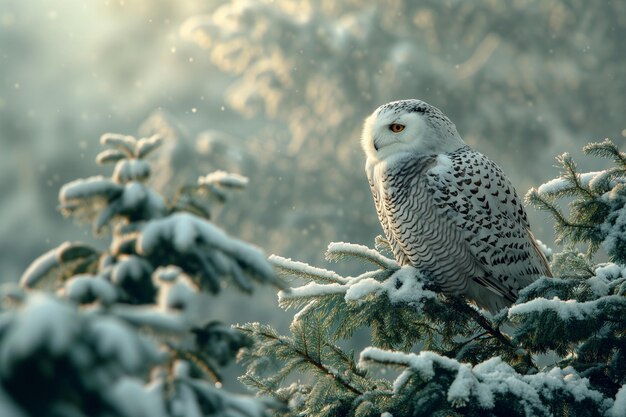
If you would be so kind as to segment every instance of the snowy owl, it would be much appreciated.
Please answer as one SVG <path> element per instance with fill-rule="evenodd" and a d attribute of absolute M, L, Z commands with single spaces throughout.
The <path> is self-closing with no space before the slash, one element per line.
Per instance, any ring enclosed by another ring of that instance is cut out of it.
<path fill-rule="evenodd" d="M 361 141 L 366 157 L 366 171 L 379 219 L 398 263 L 415 267 L 440 286 L 444 293 L 452 295 L 463 295 L 481 307 L 494 312 L 515 302 L 519 291 L 541 276 L 551 276 L 547 260 L 532 234 L 523 205 L 514 188 L 498 166 L 482 154 L 470 148 L 459 135 L 454 124 L 438 109 L 420 100 L 405 100 L 388 103 L 378 108 L 365 121 Z"/>

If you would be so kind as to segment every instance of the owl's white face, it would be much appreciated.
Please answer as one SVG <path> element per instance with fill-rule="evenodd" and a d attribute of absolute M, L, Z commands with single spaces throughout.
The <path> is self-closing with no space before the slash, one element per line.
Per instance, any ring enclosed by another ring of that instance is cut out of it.
<path fill-rule="evenodd" d="M 409 153 L 430 154 L 439 154 L 453 151 L 465 145 L 451 122 L 438 109 L 418 100 L 404 100 L 387 104 L 380 107 L 365 120 L 361 141 L 362 146 L 368 159 L 372 161 L 381 161 L 393 156 Z"/>

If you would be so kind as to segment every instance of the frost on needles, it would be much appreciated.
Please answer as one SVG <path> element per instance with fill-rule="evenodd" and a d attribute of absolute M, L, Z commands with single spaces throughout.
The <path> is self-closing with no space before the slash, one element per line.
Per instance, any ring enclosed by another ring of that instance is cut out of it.
<path fill-rule="evenodd" d="M 78 242 L 65 242 L 39 257 L 23 274 L 19 287 L 3 287 L 0 291 L 0 417 L 48 416 L 95 417 L 102 416 L 144 417 L 205 416 L 258 417 L 267 415 L 276 402 L 231 393 L 220 388 L 222 367 L 232 361 L 241 347 L 250 345 L 251 341 L 245 334 L 202 314 L 202 292 L 216 295 L 229 283 L 248 294 L 253 291 L 255 282 L 283 287 L 261 249 L 230 236 L 210 221 L 211 201 L 224 200 L 232 190 L 244 188 L 248 180 L 240 175 L 218 172 L 200 177 L 196 183 L 185 186 L 170 200 L 150 186 L 151 165 L 147 158 L 164 141 L 158 136 L 137 139 L 126 135 L 104 134 L 100 142 L 107 148 L 96 157 L 98 164 L 114 164 L 113 174 L 75 180 L 62 187 L 59 196 L 62 213 L 77 220 L 91 223 L 95 234 L 111 233 L 110 245 L 104 249 Z"/>
<path fill-rule="evenodd" d="M 462 416 L 626 416 L 626 218 L 624 206 L 626 199 L 626 155 L 608 140 L 585 147 L 586 153 L 610 159 L 614 166 L 598 172 L 580 174 L 569 155 L 557 158 L 564 168 L 560 177 L 528 193 L 528 201 L 555 217 L 557 241 L 566 247 L 552 258 L 555 278 L 542 278 L 523 290 L 516 304 L 492 316 L 458 299 L 445 296 L 415 269 L 396 265 L 383 238 L 377 239 L 378 250 L 347 243 L 331 243 L 326 256 L 331 262 L 354 257 L 363 264 L 365 272 L 355 277 L 345 277 L 333 271 L 276 256 L 269 258 L 281 275 L 295 279 L 292 288 L 279 292 L 280 307 L 297 310 L 287 336 L 266 325 L 251 323 L 239 327 L 255 341 L 239 354 L 248 369 L 241 380 L 259 393 L 289 405 L 275 413 L 286 416 Z M 345 340 L 362 328 L 371 330 L 371 345 L 358 353 L 344 350 Z M 592 255 L 603 246 L 611 258 L 611 263 L 594 264 Z M 568 215 L 557 204 L 565 196 L 571 199 Z M 541 353 L 552 353 L 552 361 L 540 360 Z M 588 246 L 586 254 L 577 252 L 580 244 Z"/>

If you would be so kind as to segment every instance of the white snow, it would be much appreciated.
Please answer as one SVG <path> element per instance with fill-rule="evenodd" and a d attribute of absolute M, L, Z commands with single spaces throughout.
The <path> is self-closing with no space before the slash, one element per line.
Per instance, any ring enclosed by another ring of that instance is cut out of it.
<path fill-rule="evenodd" d="M 229 173 L 225 171 L 218 170 L 209 174 L 202 176 L 198 178 L 198 185 L 216 185 L 231 188 L 243 188 L 248 185 L 249 180 L 247 177 L 237 174 L 233 173 Z"/>
<path fill-rule="evenodd" d="M 119 134 L 113 133 L 106 133 L 101 136 L 100 141 L 102 145 L 112 146 L 129 153 L 127 154 L 132 155 L 137 141 L 135 137 L 128 135 Z"/>
<path fill-rule="evenodd" d="M 606 415 L 610 417 L 626 417 L 626 384 L 619 389 L 616 395 L 614 403 L 611 408 L 607 411 Z"/>
<path fill-rule="evenodd" d="M 595 295 L 600 297 L 608 295 L 610 290 L 609 286 L 610 282 L 624 276 L 624 269 L 619 265 L 612 263 L 608 263 L 596 268 L 595 272 L 595 276 L 585 280 Z"/>
<path fill-rule="evenodd" d="M 392 303 L 402 302 L 409 303 L 422 303 L 425 298 L 435 298 L 436 294 L 432 291 L 423 289 L 423 276 L 418 270 L 410 266 L 404 266 L 393 274 L 392 276 L 385 281 L 385 289 Z M 398 288 L 396 288 L 398 283 L 403 284 Z"/>
<path fill-rule="evenodd" d="M 173 282 L 177 279 L 179 275 L 183 274 L 183 271 L 179 267 L 172 265 L 164 267 L 160 267 L 155 270 L 153 274 L 153 282 L 158 285 L 160 285 L 161 281 L 166 282 Z"/>
<path fill-rule="evenodd" d="M 121 193 L 123 190 L 123 186 L 114 182 L 103 176 L 94 176 L 83 179 L 78 179 L 70 182 L 61 187 L 59 194 L 59 199 L 64 205 L 74 199 L 97 198 L 101 198 L 107 200 L 111 197 Z"/>
<path fill-rule="evenodd" d="M 65 293 L 70 299 L 78 301 L 83 300 L 90 293 L 105 304 L 110 304 L 117 300 L 117 294 L 115 288 L 110 282 L 99 276 L 83 275 L 76 275 L 67 281 L 64 287 Z"/>
<path fill-rule="evenodd" d="M 279 269 L 287 273 L 316 280 L 334 283 L 344 284 L 348 282 L 347 278 L 342 277 L 338 274 L 336 272 L 312 266 L 302 262 L 296 261 L 276 255 L 271 255 L 269 258 L 270 263 Z"/>
<path fill-rule="evenodd" d="M 156 331 L 166 332 L 175 334 L 183 332 L 187 328 L 184 318 L 180 314 L 164 313 L 162 311 L 150 306 L 143 306 L 125 305 L 117 304 L 110 308 L 111 313 L 129 323 L 139 326 L 146 326 Z"/>
<path fill-rule="evenodd" d="M 186 253 L 200 244 L 205 244 L 236 258 L 247 266 L 266 279 L 273 280 L 275 274 L 272 267 L 261 250 L 250 244 L 228 236 L 224 231 L 210 223 L 189 213 L 177 213 L 165 218 L 150 221 L 146 225 L 137 243 L 137 249 L 140 254 L 150 254 L 159 246 L 162 241 L 170 241 L 176 250 Z"/>
<path fill-rule="evenodd" d="M 471 366 L 467 364 L 460 364 L 456 378 L 450 386 L 447 395 L 447 400 L 455 407 L 463 407 L 471 401 L 471 395 L 473 394 L 482 408 L 491 408 L 494 404 L 494 394 L 488 385 L 480 382 L 472 370 Z"/>
<path fill-rule="evenodd" d="M 574 187 L 573 183 L 569 180 L 565 178 L 559 177 L 541 185 L 537 190 L 539 196 L 544 197 L 550 196 L 561 192 L 565 190 L 570 189 Z M 597 171 L 591 172 L 578 174 L 581 185 L 586 186 L 590 186 L 593 180 L 598 176 L 604 175 L 605 171 Z"/>
<path fill-rule="evenodd" d="M 372 293 L 378 293 L 383 290 L 383 283 L 373 278 L 365 278 L 353 283 L 353 284 L 348 286 L 347 290 L 345 292 L 345 296 L 344 298 L 346 302 L 357 301 L 363 298 Z"/>
<path fill-rule="evenodd" d="M 332 295 L 346 293 L 348 286 L 335 283 L 329 284 L 321 284 L 312 282 L 306 285 L 290 289 L 290 291 L 280 291 L 278 294 L 279 302 L 283 302 L 284 300 L 316 297 Z"/>
<path fill-rule="evenodd" d="M 602 279 L 606 281 L 611 281 L 623 275 L 623 270 L 624 270 L 623 266 L 618 265 L 614 263 L 607 263 L 598 266 L 594 272 L 596 277 Z"/>
<path fill-rule="evenodd" d="M 170 401 L 171 405 L 171 413 L 176 416 L 195 417 L 203 417 L 203 414 L 199 407 L 198 400 L 195 393 L 188 384 L 180 383 L 177 386 L 177 395 Z"/>
<path fill-rule="evenodd" d="M 496 394 L 513 394 L 524 408 L 526 415 L 535 415 L 535 411 L 539 410 L 549 414 L 549 404 L 544 404 L 542 397 L 551 399 L 556 391 L 565 391 L 570 393 L 577 402 L 587 399 L 602 403 L 602 394 L 589 388 L 589 381 L 585 378 L 580 378 L 571 367 L 563 369 L 555 368 L 546 373 L 531 375 L 520 375 L 499 357 L 492 358 L 473 367 L 428 351 L 423 351 L 418 354 L 383 350 L 378 348 L 368 347 L 361 352 L 359 366 L 366 368 L 373 365 L 398 366 L 407 368 L 394 380 L 393 388 L 396 393 L 401 391 L 410 378 L 417 376 L 427 382 L 435 376 L 435 366 L 457 373 L 447 392 L 447 400 L 455 407 L 461 407 L 471 402 L 475 402 L 481 407 L 487 409 L 494 406 Z"/>
<path fill-rule="evenodd" d="M 382 255 L 378 252 L 363 245 L 341 242 L 331 242 L 327 248 L 326 257 L 329 260 L 337 260 L 343 257 L 348 256 L 357 257 L 368 260 L 381 268 L 394 270 L 400 268 L 396 261 Z"/>
<path fill-rule="evenodd" d="M 196 299 L 198 294 L 195 290 L 195 285 L 190 281 L 188 277 L 181 275 L 175 283 L 162 283 L 159 288 L 158 301 L 160 307 L 165 311 L 166 311 L 172 308 L 176 308 L 184 310 L 188 307 L 193 304 Z"/>
<path fill-rule="evenodd" d="M 566 189 L 568 189 L 572 186 L 570 182 L 563 178 L 555 178 L 546 183 L 545 183 L 538 187 L 537 192 L 541 198 L 550 195 L 558 193 Z"/>
<path fill-rule="evenodd" d="M 151 171 L 150 164 L 144 160 L 132 159 L 118 161 L 113 172 L 113 177 L 117 182 L 124 183 L 131 181 L 139 181 L 144 180 L 150 176 Z"/>
<path fill-rule="evenodd" d="M 543 253 L 546 258 L 546 259 L 550 260 L 552 257 L 553 252 L 551 248 L 550 248 L 540 240 L 536 239 L 535 239 L 540 249 Z"/>
<path fill-rule="evenodd" d="M 150 265 L 143 259 L 135 255 L 131 255 L 120 259 L 113 269 L 111 276 L 112 283 L 122 283 L 127 280 L 139 281 L 150 268 Z"/>
<path fill-rule="evenodd" d="M 522 377 L 527 383 L 537 391 L 548 393 L 551 391 L 563 390 L 569 393 L 573 397 L 575 401 L 582 401 L 586 399 L 591 399 L 597 402 L 602 402 L 604 396 L 599 392 L 589 388 L 589 380 L 586 378 L 581 378 L 571 366 L 564 368 L 554 368 L 547 372 L 538 373 L 533 375 L 526 375 Z M 551 398 L 551 395 L 545 395 Z"/>
<path fill-rule="evenodd" d="M 98 154 L 96 157 L 96 163 L 101 164 L 112 162 L 116 162 L 120 160 L 128 157 L 128 155 L 118 150 L 112 149 L 106 149 Z"/>
<path fill-rule="evenodd" d="M 147 197 L 146 187 L 140 183 L 136 182 L 131 182 L 125 185 L 124 190 L 121 201 L 124 209 L 128 210 L 132 210 L 137 209 L 140 205 Z"/>
<path fill-rule="evenodd" d="M 589 187 L 593 190 L 594 190 L 598 189 L 600 185 L 607 184 L 607 181 L 609 181 L 608 184 L 611 187 L 615 185 L 615 181 L 610 181 L 610 175 L 609 171 L 604 171 L 598 172 L 596 176 L 595 174 L 592 179 L 588 182 Z"/>
<path fill-rule="evenodd" d="M 352 301 L 356 301 L 372 293 L 380 294 L 384 291 L 392 303 L 398 303 L 421 304 L 425 298 L 432 298 L 437 297 L 435 293 L 429 290 L 424 290 L 423 285 L 422 276 L 420 272 L 411 266 L 404 266 L 384 281 L 382 282 L 372 278 L 366 278 L 352 281 L 349 285 L 345 298 L 347 302 Z"/>
<path fill-rule="evenodd" d="M 147 138 L 142 138 L 138 140 L 135 149 L 135 156 L 138 158 L 143 158 L 145 157 L 154 150 L 158 148 L 164 142 L 161 136 L 157 134 L 152 136 Z"/>
<path fill-rule="evenodd" d="M 435 373 L 433 365 L 435 362 L 439 365 L 451 370 L 457 370 L 459 366 L 458 362 L 454 360 L 429 351 L 423 351 L 418 354 L 395 351 L 390 351 L 372 347 L 367 347 L 360 353 L 359 366 L 364 368 L 368 367 L 371 363 L 399 366 L 408 368 L 395 380 L 393 386 L 394 392 L 398 392 L 411 376 L 414 373 L 418 373 L 423 379 L 428 380 L 434 377 Z"/>
<path fill-rule="evenodd" d="M 597 179 L 597 178 L 602 176 L 607 172 L 604 170 L 602 171 L 597 171 L 585 173 L 582 173 L 578 174 L 580 183 L 585 186 L 590 186 L 592 182 L 593 181 Z"/>
<path fill-rule="evenodd" d="M 153 355 L 147 355 L 146 348 L 148 345 L 140 340 L 137 332 L 127 324 L 120 320 L 115 318 L 102 316 L 93 321 L 89 327 L 88 331 L 89 336 L 95 341 L 95 347 L 99 355 L 107 358 L 111 358 L 122 364 L 126 372 L 138 372 L 145 364 L 146 360 L 157 356 L 156 352 L 151 352 Z"/>
<path fill-rule="evenodd" d="M 16 358 L 27 357 L 39 349 L 44 349 L 56 355 L 60 355 L 72 346 L 74 340 L 80 332 L 82 326 L 81 321 L 73 308 L 60 300 L 42 293 L 34 293 L 27 298 L 24 305 L 17 310 L 15 319 L 10 325 L 0 347 L 0 368 L 5 369 L 10 369 Z"/>
<path fill-rule="evenodd" d="M 295 314 L 294 313 L 293 321 L 294 323 L 300 320 L 300 318 L 305 316 L 308 312 L 312 310 L 316 307 L 318 303 L 317 300 L 313 300 L 308 303 L 299 311 Z M 279 302 L 280 300 L 280 294 L 279 296 Z"/>
<path fill-rule="evenodd" d="M 362 274 L 358 277 L 345 279 L 345 283 L 332 283 L 324 284 L 313 282 L 299 287 L 291 288 L 289 292 L 283 291 L 279 292 L 279 304 L 287 300 L 328 296 L 339 294 L 344 294 L 344 300 L 349 303 L 353 302 L 358 303 L 363 302 L 365 297 L 371 294 L 378 296 L 385 294 L 392 303 L 406 303 L 418 307 L 423 303 L 424 299 L 437 297 L 433 291 L 423 289 L 422 275 L 414 267 L 404 266 L 382 282 L 373 277 L 381 272 L 373 271 Z"/>
<path fill-rule="evenodd" d="M 123 415 L 131 417 L 167 417 L 163 400 L 163 392 L 160 390 L 151 390 L 146 387 L 141 380 L 129 377 L 123 377 L 114 384 L 108 394 L 109 397 Z"/>
<path fill-rule="evenodd" d="M 623 297 L 615 296 L 608 296 L 600 299 L 587 302 L 579 302 L 575 300 L 560 300 L 557 296 L 550 300 L 540 297 L 521 304 L 515 305 L 510 308 L 507 316 L 511 318 L 515 315 L 525 314 L 547 310 L 555 311 L 561 320 L 566 320 L 574 318 L 581 320 L 593 315 L 598 311 L 599 303 L 612 302 L 626 302 Z"/>
<path fill-rule="evenodd" d="M 55 248 L 38 257 L 35 261 L 32 262 L 20 278 L 20 286 L 30 288 L 37 286 L 42 279 L 51 272 L 53 268 L 58 267 L 59 263 L 56 256 L 57 248 Z"/>
<path fill-rule="evenodd" d="M 624 241 L 624 233 L 626 230 L 626 209 L 623 207 L 614 211 L 613 211 L 605 222 L 601 226 L 601 231 L 605 234 L 605 238 L 601 245 L 609 254 L 615 251 L 618 247 L 619 242 Z"/>

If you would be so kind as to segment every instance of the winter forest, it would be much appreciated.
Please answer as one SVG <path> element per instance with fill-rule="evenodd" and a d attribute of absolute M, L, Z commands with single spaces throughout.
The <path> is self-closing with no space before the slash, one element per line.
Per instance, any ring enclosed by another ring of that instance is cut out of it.
<path fill-rule="evenodd" d="M 354 0 L 1 0 L 0 5 L 0 389 L 0 417 L 225 417 L 591 416 L 626 417 L 626 15 L 625 1 L 545 0 L 400 0 L 369 2 Z M 552 276 L 542 274 L 515 294 L 515 303 L 493 312 L 481 308 L 468 296 L 446 292 L 428 271 L 400 261 L 381 225 L 366 173 L 361 138 L 364 120 L 384 102 L 418 98 L 442 110 L 454 123 L 466 144 L 487 156 L 505 172 L 524 205 L 539 254 L 546 257 Z"/>

